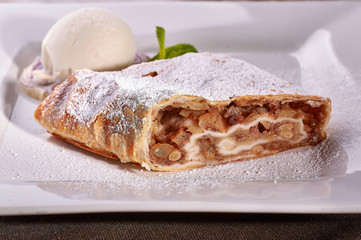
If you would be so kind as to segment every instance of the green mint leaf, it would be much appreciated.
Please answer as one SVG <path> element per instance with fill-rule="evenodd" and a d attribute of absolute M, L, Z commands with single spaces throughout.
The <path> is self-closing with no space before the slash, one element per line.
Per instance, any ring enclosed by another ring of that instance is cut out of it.
<path fill-rule="evenodd" d="M 166 54 L 166 58 L 164 59 L 168 59 L 183 55 L 183 54 L 191 52 L 197 52 L 197 50 L 193 45 L 187 44 L 179 44 L 172 46 L 165 49 Z M 160 60 L 161 59 L 159 53 L 149 60 L 148 61 Z"/>
<path fill-rule="evenodd" d="M 183 55 L 183 54 L 191 52 L 197 52 L 196 48 L 192 45 L 188 44 L 179 44 L 166 48 L 166 57 L 167 59 L 172 58 Z"/>
<path fill-rule="evenodd" d="M 165 32 L 164 28 L 157 26 L 156 27 L 156 32 L 158 40 L 159 46 L 159 53 L 149 60 L 147 61 L 152 61 L 156 60 L 173 58 L 179 56 L 180 56 L 186 53 L 193 52 L 197 52 L 196 48 L 192 45 L 188 44 L 179 44 L 166 48 L 165 47 Z"/>
<path fill-rule="evenodd" d="M 159 54 L 159 59 L 164 59 L 166 58 L 165 41 L 165 32 L 164 28 L 157 26 L 156 27 L 156 34 L 158 39 L 159 47 L 159 51 L 158 56 Z"/>

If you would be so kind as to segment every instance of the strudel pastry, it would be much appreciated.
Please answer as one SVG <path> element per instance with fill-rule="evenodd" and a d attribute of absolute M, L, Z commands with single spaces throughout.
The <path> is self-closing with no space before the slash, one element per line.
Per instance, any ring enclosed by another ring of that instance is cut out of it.
<path fill-rule="evenodd" d="M 36 120 L 51 133 L 89 151 L 126 162 L 138 163 L 149 170 L 168 171 L 197 168 L 207 165 L 215 165 L 270 155 L 293 148 L 317 144 L 326 138 L 325 128 L 330 118 L 331 106 L 330 99 L 318 96 L 311 96 L 298 87 L 289 82 L 280 79 L 244 61 L 226 56 L 207 53 L 189 53 L 176 58 L 134 65 L 117 72 L 95 72 L 88 70 L 79 70 L 74 73 L 45 99 L 36 110 L 34 114 Z"/>

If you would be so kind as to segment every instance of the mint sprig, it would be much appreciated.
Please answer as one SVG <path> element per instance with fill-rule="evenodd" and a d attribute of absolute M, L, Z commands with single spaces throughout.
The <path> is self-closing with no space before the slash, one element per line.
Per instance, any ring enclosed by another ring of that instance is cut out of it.
<path fill-rule="evenodd" d="M 159 47 L 159 51 L 158 56 L 159 54 L 159 59 L 166 59 L 165 41 L 165 29 L 161 27 L 157 26 L 156 27 L 156 33 L 158 40 Z"/>
<path fill-rule="evenodd" d="M 197 52 L 197 50 L 193 45 L 189 44 L 185 44 L 183 43 L 179 44 L 166 48 L 165 47 L 165 32 L 164 28 L 157 26 L 156 27 L 156 34 L 158 39 L 159 47 L 159 53 L 149 60 L 150 61 L 158 60 L 163 59 L 168 59 L 183 55 L 184 54 L 190 52 Z"/>

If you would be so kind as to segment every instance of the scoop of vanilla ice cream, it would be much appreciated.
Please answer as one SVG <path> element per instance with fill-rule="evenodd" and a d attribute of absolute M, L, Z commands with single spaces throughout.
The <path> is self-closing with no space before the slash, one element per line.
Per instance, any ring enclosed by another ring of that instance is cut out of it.
<path fill-rule="evenodd" d="M 84 8 L 67 15 L 54 24 L 49 31 L 42 42 L 41 57 L 41 61 L 44 67 L 50 74 L 53 78 L 63 81 L 76 69 L 86 68 L 97 71 L 119 70 L 133 63 L 136 55 L 136 49 L 134 37 L 129 26 L 116 15 L 106 10 L 97 8 Z"/>

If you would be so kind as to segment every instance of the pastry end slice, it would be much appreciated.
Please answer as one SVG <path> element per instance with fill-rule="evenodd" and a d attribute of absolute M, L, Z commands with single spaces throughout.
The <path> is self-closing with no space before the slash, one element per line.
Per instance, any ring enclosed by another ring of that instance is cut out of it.
<path fill-rule="evenodd" d="M 325 129 L 330 118 L 331 104 L 329 99 L 313 96 L 289 95 L 271 95 L 267 96 L 249 96 L 237 97 L 229 101 L 211 102 L 205 99 L 189 96 L 183 96 L 175 97 L 160 109 L 154 110 L 149 137 L 149 160 L 155 170 L 167 170 L 199 167 L 207 165 L 216 165 L 235 161 L 244 160 L 266 156 L 299 147 L 316 145 L 326 138 Z"/>

